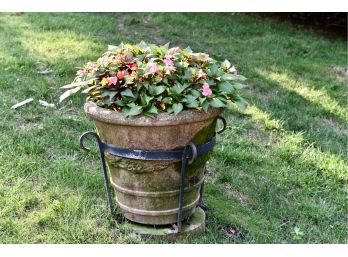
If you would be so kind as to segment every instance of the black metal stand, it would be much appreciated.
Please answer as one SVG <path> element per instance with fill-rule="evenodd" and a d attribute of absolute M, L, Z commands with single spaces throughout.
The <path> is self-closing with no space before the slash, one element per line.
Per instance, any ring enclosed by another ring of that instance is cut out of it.
<path fill-rule="evenodd" d="M 187 163 L 191 164 L 196 160 L 197 156 L 205 154 L 213 148 L 216 143 L 216 138 L 215 136 L 208 142 L 196 147 L 194 143 L 190 142 L 185 146 L 183 150 L 171 151 L 154 151 L 122 148 L 102 142 L 97 133 L 89 131 L 82 134 L 79 141 L 82 149 L 86 151 L 90 151 L 90 149 L 84 146 L 84 141 L 86 137 L 93 136 L 97 141 L 99 148 L 101 165 L 103 169 L 105 190 L 107 197 L 107 202 L 110 213 L 113 213 L 112 191 L 110 186 L 110 182 L 106 166 L 105 157 L 105 152 L 122 157 L 140 160 L 181 160 L 181 169 L 179 191 L 179 205 L 177 225 L 177 229 L 176 233 L 180 233 L 182 226 L 182 214 L 183 210 L 185 181 Z M 215 133 L 221 134 L 226 128 L 226 121 L 222 116 L 217 117 L 223 122 L 223 128 Z M 200 205 L 202 204 L 202 200 L 204 181 L 201 186 L 199 204 Z"/>

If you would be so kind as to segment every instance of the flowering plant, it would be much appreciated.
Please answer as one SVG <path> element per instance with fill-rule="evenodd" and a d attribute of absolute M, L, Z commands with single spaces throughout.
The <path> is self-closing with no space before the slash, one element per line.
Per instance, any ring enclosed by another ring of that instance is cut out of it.
<path fill-rule="evenodd" d="M 193 53 L 190 48 L 182 49 L 178 47 L 169 48 L 169 43 L 162 46 L 147 44 L 143 41 L 136 45 L 122 43 L 118 46 L 109 46 L 108 50 L 96 62 L 89 62 L 82 68 L 78 70 L 74 82 L 61 88 L 69 89 L 60 96 L 60 101 L 81 90 L 88 95 L 87 100 L 95 102 L 98 106 L 122 112 L 126 117 L 142 114 L 152 117 L 159 112 L 164 112 L 177 114 L 186 109 L 195 109 L 207 112 L 209 107 L 222 108 L 235 104 L 239 107 L 245 106 L 246 102 L 237 94 L 237 90 L 245 87 L 241 82 L 245 80 L 228 61 L 218 62 L 205 53 Z"/>

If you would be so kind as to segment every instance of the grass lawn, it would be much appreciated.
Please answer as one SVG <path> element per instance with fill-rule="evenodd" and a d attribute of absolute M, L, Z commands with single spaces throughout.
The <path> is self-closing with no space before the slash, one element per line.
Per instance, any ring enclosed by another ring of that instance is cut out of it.
<path fill-rule="evenodd" d="M 182 238 L 177 242 L 204 243 L 347 243 L 347 184 L 348 180 L 347 139 L 348 130 L 347 85 L 347 47 L 345 42 L 328 40 L 308 31 L 297 31 L 287 24 L 236 14 L 38 14 L 0 14 L 0 243 L 144 243 L 166 242 L 155 238 L 142 238 L 130 232 L 127 226 L 111 218 L 106 207 L 102 175 L 96 150 L 88 155 L 79 149 L 78 138 L 83 131 L 94 130 L 94 123 L 83 113 L 84 96 L 75 96 L 58 105 L 58 97 L 64 91 L 58 88 L 72 81 L 77 67 L 100 56 L 106 49 L 108 44 L 118 44 L 122 41 L 136 43 L 142 40 L 153 43 L 170 43 L 184 47 L 188 45 L 195 51 L 206 51 L 215 59 L 228 58 L 249 81 L 244 96 L 251 104 L 245 112 L 225 111 L 229 127 L 218 139 L 218 144 L 208 165 L 209 172 L 205 189 L 205 203 L 208 207 L 206 233 L 192 238 Z M 33 96 L 35 101 L 12 111 L 11 105 Z M 57 104 L 57 109 L 39 106 L 38 99 Z M 227 232 L 232 226 L 239 232 L 233 236 Z M 45 76 L 38 73 L 46 69 L 53 71 Z"/>

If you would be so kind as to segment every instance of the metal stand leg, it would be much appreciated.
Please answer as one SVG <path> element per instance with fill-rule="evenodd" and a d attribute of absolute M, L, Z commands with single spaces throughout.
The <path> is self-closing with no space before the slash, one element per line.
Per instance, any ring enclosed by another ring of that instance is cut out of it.
<path fill-rule="evenodd" d="M 79 141 L 80 141 L 80 147 L 84 150 L 88 152 L 90 151 L 90 149 L 85 147 L 83 143 L 85 138 L 90 135 L 91 136 L 95 137 L 98 143 L 100 154 L 100 160 L 102 164 L 103 171 L 104 177 L 104 183 L 107 196 L 107 203 L 109 210 L 111 214 L 113 213 L 113 209 L 112 194 L 110 188 L 110 183 L 106 166 L 105 157 L 104 151 L 102 147 L 102 143 L 100 138 L 97 133 L 93 132 L 86 132 L 82 134 Z"/>
<path fill-rule="evenodd" d="M 201 208 L 203 205 L 203 200 L 204 184 L 204 179 L 202 185 L 201 183 L 200 193 L 199 204 L 198 204 Z M 204 168 L 204 171 L 203 176 L 205 177 L 206 172 L 206 168 Z"/>
<path fill-rule="evenodd" d="M 181 233 L 182 223 L 182 216 L 184 200 L 184 191 L 186 171 L 187 159 L 190 158 L 189 163 L 189 165 L 193 163 L 197 156 L 197 149 L 195 145 L 191 142 L 190 143 L 186 145 L 183 151 L 182 158 L 181 172 L 180 179 L 179 200 L 179 209 L 178 214 L 177 229 L 177 233 Z M 191 154 L 190 152 L 191 149 Z"/>

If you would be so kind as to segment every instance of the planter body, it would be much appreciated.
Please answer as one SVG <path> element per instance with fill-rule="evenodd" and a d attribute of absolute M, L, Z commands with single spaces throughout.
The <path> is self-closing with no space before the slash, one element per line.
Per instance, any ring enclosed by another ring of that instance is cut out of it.
<path fill-rule="evenodd" d="M 153 150 L 172 150 L 183 149 L 186 144 L 191 141 L 198 146 L 208 141 L 214 136 L 217 117 L 224 109 L 210 109 L 207 113 L 195 111 L 184 111 L 177 116 L 164 113 L 158 114 L 154 119 L 143 116 L 126 118 L 120 113 L 102 108 L 91 102 L 86 102 L 85 107 L 86 113 L 94 119 L 99 137 L 106 143 L 119 147 L 132 149 Z M 179 184 L 181 168 L 181 161 L 158 161 L 129 159 L 105 153 L 111 183 L 115 190 L 117 202 L 125 217 L 132 221 L 144 224 L 161 225 L 175 223 L 177 220 L 179 196 Z M 188 165 L 186 170 L 183 219 L 188 218 L 193 212 L 198 203 L 200 194 L 200 188 L 204 178 L 205 164 L 211 152 L 197 157 L 193 165 Z"/>

